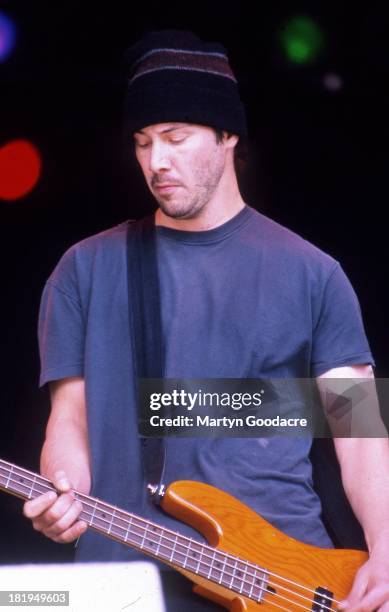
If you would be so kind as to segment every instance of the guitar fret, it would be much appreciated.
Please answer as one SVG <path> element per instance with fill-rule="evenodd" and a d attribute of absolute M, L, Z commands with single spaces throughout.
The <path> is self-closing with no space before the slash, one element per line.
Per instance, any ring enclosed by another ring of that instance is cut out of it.
<path fill-rule="evenodd" d="M 154 525 L 152 527 L 152 536 L 155 537 L 159 536 L 157 540 L 153 539 L 153 547 L 155 543 L 157 544 L 156 549 L 153 548 L 154 555 L 159 558 L 161 546 L 162 548 L 163 546 L 163 538 L 167 536 L 164 535 L 164 529 L 158 526 Z"/>
<path fill-rule="evenodd" d="M 108 529 L 108 535 L 110 535 L 113 524 L 113 521 L 115 517 L 115 509 L 114 509 L 112 514 L 111 517 L 110 523 Z"/>
<path fill-rule="evenodd" d="M 171 551 L 169 539 L 169 535 L 165 535 L 165 529 L 159 527 L 153 526 L 150 533 L 150 523 L 146 527 L 143 537 L 140 543 L 140 548 L 147 550 L 152 553 L 155 557 L 171 561 Z M 163 539 L 167 540 L 167 544 L 163 542 Z M 148 536 L 146 539 L 147 532 L 149 530 Z M 159 535 L 158 539 L 154 538 Z"/>
<path fill-rule="evenodd" d="M 131 531 L 129 531 L 129 535 L 131 536 L 131 540 L 132 544 L 138 548 L 140 547 L 145 536 L 144 530 L 141 525 L 139 525 L 137 521 L 138 519 L 134 516 L 132 522 L 131 527 Z"/>
<path fill-rule="evenodd" d="M 92 515 L 90 521 L 90 525 L 93 525 L 93 522 L 97 506 L 98 502 L 97 500 L 96 500 L 94 505 Z"/>
<path fill-rule="evenodd" d="M 258 592 L 258 600 L 257 598 L 258 603 L 260 603 L 262 598 L 262 592 L 260 587 L 259 585 Z M 259 584 L 261 584 L 260 582 Z"/>
<path fill-rule="evenodd" d="M 183 538 L 176 534 L 176 540 L 174 544 L 174 552 L 169 559 L 169 561 L 174 562 L 182 567 L 185 567 L 185 562 L 187 559 L 187 547 L 186 543 L 183 543 Z"/>
<path fill-rule="evenodd" d="M 239 559 L 238 559 L 236 576 L 235 580 L 235 584 L 234 588 L 240 593 L 244 593 L 245 582 L 245 578 L 244 578 L 247 571 L 247 564 L 243 561 Z"/>
<path fill-rule="evenodd" d="M 129 533 L 129 531 L 131 528 L 132 520 L 132 516 L 130 516 L 130 519 L 128 523 L 124 541 L 127 542 Z"/>
<path fill-rule="evenodd" d="M 226 561 L 227 559 L 226 555 L 224 555 L 224 562 L 223 567 L 221 571 L 220 578 L 218 582 L 220 583 L 218 584 L 222 584 L 223 578 L 223 574 L 225 570 Z"/>
<path fill-rule="evenodd" d="M 199 560 L 199 561 L 195 570 L 196 574 L 198 574 L 200 570 L 201 560 L 203 556 L 203 553 L 200 553 Z"/>
<path fill-rule="evenodd" d="M 244 570 L 241 583 L 241 587 L 239 592 L 242 593 L 244 589 L 244 585 L 246 581 L 246 576 L 248 567 L 246 562 L 245 564 L 244 562 Z M 250 589 L 249 596 L 250 598 L 252 592 L 253 584 L 252 584 Z"/>
<path fill-rule="evenodd" d="M 185 560 L 184 563 L 183 568 L 186 568 L 187 563 L 189 554 L 190 553 L 190 549 L 192 540 L 190 537 L 188 547 Z"/>
<path fill-rule="evenodd" d="M 158 554 L 158 558 L 163 559 L 170 562 L 171 560 L 171 553 L 170 546 L 166 544 L 161 544 L 160 549 Z"/>
<path fill-rule="evenodd" d="M 137 533 L 131 532 L 130 535 L 131 537 L 127 539 L 127 542 L 129 542 L 136 548 L 140 548 L 140 543 L 142 538 Z"/>
<path fill-rule="evenodd" d="M 188 548 L 187 557 L 188 557 L 187 562 L 185 566 L 192 571 L 197 574 L 199 573 L 202 561 L 202 558 L 204 554 L 204 548 L 201 544 L 191 540 Z"/>
<path fill-rule="evenodd" d="M 6 490 L 7 489 L 9 488 L 9 484 L 11 479 L 13 469 L 13 465 L 12 465 L 10 470 L 8 476 L 5 486 Z"/>
<path fill-rule="evenodd" d="M 259 604 L 262 598 L 262 592 L 260 588 L 258 590 L 258 598 L 257 600 Z M 260 581 L 260 585 L 261 587 L 261 583 Z"/>
<path fill-rule="evenodd" d="M 266 589 L 266 585 L 267 579 L 266 572 L 263 571 L 262 574 L 261 582 L 260 587 L 260 597 L 258 601 L 260 601 L 261 600 Z"/>
<path fill-rule="evenodd" d="M 156 556 L 158 556 L 160 551 L 161 544 L 163 536 L 163 529 L 159 529 L 159 538 L 157 546 L 155 553 Z"/>
<path fill-rule="evenodd" d="M 238 559 L 236 559 L 235 562 L 234 569 L 233 567 L 232 575 L 229 587 L 231 590 L 235 576 L 236 569 L 237 567 Z"/>
<path fill-rule="evenodd" d="M 36 481 L 36 477 L 35 475 L 33 481 L 28 497 L 28 499 L 31 499 L 34 488 Z"/>
<path fill-rule="evenodd" d="M 210 572 L 210 578 L 216 582 L 218 582 L 222 575 L 222 572 L 221 567 L 223 559 L 223 555 L 215 549 L 212 561 L 212 566 Z"/>
<path fill-rule="evenodd" d="M 200 551 L 196 550 L 195 554 L 194 552 L 193 555 L 195 559 L 197 555 L 199 557 L 197 565 L 197 569 L 196 567 L 195 572 L 197 575 L 199 572 L 202 559 L 202 558 L 204 554 L 204 548 L 202 547 L 197 547 L 200 548 Z"/>
<path fill-rule="evenodd" d="M 252 581 L 252 588 L 250 589 L 251 595 L 250 595 L 255 601 L 257 598 L 258 593 L 259 595 L 258 587 L 256 586 L 257 578 L 257 569 L 254 570 L 254 575 Z"/>
<path fill-rule="evenodd" d="M 159 531 L 159 538 L 158 540 L 150 538 L 147 542 L 147 549 L 152 552 L 154 556 L 160 559 L 170 560 L 171 556 L 171 545 L 169 540 L 169 536 L 165 535 L 165 530 L 160 528 L 157 530 L 154 526 L 154 533 L 150 535 L 158 535 Z M 167 540 L 167 544 L 163 542 L 163 539 Z M 155 549 L 155 544 L 157 545 Z"/>
<path fill-rule="evenodd" d="M 145 542 L 147 535 L 147 531 L 149 526 L 147 523 L 145 530 L 144 529 L 144 533 L 140 546 L 141 549 L 145 548 L 144 547 Z"/>
<path fill-rule="evenodd" d="M 213 568 L 214 561 L 215 559 L 215 555 L 216 551 L 214 551 L 212 556 L 212 560 L 211 560 L 209 569 L 207 577 L 209 579 L 211 576 Z"/>
<path fill-rule="evenodd" d="M 266 589 L 266 583 L 267 579 L 266 576 L 266 572 L 262 571 L 259 577 L 257 574 L 257 568 L 254 572 L 253 580 L 248 596 L 253 599 L 260 603 L 263 597 L 264 592 Z"/>
<path fill-rule="evenodd" d="M 178 538 L 178 534 L 175 534 L 175 538 L 171 554 L 170 561 L 171 562 L 172 562 L 175 552 Z"/>

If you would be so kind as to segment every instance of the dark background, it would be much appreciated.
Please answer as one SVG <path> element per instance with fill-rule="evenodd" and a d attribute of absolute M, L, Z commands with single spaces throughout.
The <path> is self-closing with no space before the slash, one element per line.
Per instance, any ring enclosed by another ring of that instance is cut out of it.
<path fill-rule="evenodd" d="M 0 8 L 16 21 L 20 35 L 13 55 L 0 66 L 0 147 L 13 138 L 28 138 L 42 151 L 43 174 L 33 193 L 16 202 L 0 202 L 1 236 L 0 245 L 2 378 L 0 420 L 0 458 L 37 470 L 48 409 L 47 392 L 37 390 L 39 363 L 36 336 L 36 324 L 40 295 L 45 280 L 64 251 L 74 242 L 126 219 L 140 217 L 154 206 L 136 167 L 121 129 L 121 107 L 126 84 L 122 56 L 126 48 L 148 29 L 175 28 L 194 30 L 205 39 L 222 42 L 229 51 L 247 109 L 250 132 L 250 163 L 242 189 L 246 201 L 339 259 L 359 295 L 369 341 L 377 363 L 376 376 L 389 377 L 387 353 L 389 334 L 386 315 L 388 311 L 386 206 L 388 201 L 387 170 L 388 165 L 385 90 L 389 65 L 387 24 L 384 12 L 371 2 L 359 8 L 352 2 L 242 2 L 233 6 L 222 2 L 139 3 L 33 2 L 0 2 Z M 56 545 L 35 533 L 21 514 L 21 501 L 0 492 L 0 563 L 64 560 L 70 558 L 73 548 Z M 278 33 L 289 17 L 302 14 L 316 19 L 327 41 L 321 55 L 311 65 L 295 66 L 282 53 Z M 333 72 L 340 76 L 344 86 L 335 93 L 323 87 L 324 75 Z"/>

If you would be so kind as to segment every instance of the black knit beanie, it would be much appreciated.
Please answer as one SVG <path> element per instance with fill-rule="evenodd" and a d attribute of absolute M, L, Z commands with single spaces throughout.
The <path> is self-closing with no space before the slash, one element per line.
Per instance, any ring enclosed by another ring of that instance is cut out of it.
<path fill-rule="evenodd" d="M 247 136 L 245 111 L 239 95 L 237 82 L 229 64 L 226 50 L 221 44 L 205 42 L 189 31 L 166 30 L 148 33 L 125 52 L 129 70 L 128 89 L 125 102 L 125 129 L 130 134 L 149 125 L 168 122 L 184 122 L 204 125 L 242 136 Z"/>

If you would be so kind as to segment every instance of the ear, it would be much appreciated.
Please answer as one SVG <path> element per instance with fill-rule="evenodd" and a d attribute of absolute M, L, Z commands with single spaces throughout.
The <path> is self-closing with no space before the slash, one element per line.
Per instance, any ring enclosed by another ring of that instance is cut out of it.
<path fill-rule="evenodd" d="M 234 148 L 237 144 L 239 140 L 239 136 L 238 135 L 229 133 L 225 131 L 223 131 L 223 141 L 226 147 L 229 148 Z"/>

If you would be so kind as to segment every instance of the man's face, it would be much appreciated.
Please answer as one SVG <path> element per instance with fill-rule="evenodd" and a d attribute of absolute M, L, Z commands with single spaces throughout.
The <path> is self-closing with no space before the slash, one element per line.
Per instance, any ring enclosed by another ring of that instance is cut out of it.
<path fill-rule="evenodd" d="M 226 159 L 224 142 L 217 142 L 215 131 L 208 127 L 184 123 L 163 123 L 146 127 L 134 134 L 136 156 L 144 175 L 146 182 L 163 212 L 168 216 L 179 219 L 187 219 L 196 218 L 211 199 L 217 189 L 225 168 Z"/>

